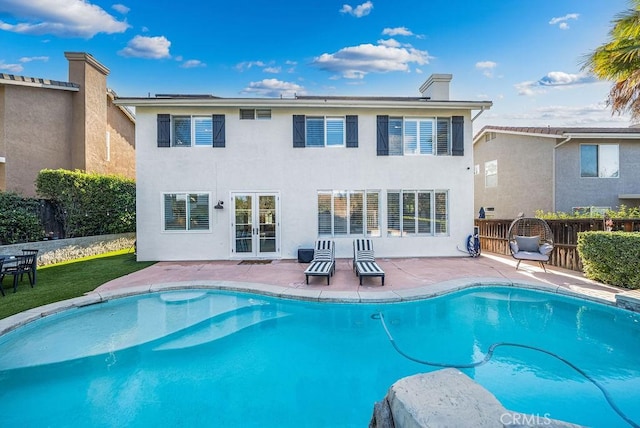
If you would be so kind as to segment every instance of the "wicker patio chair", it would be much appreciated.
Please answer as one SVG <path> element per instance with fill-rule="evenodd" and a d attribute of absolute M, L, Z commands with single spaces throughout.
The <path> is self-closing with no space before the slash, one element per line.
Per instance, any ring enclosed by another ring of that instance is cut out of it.
<path fill-rule="evenodd" d="M 537 218 L 521 217 L 514 220 L 509 227 L 508 236 L 509 248 L 513 257 L 518 261 L 516 268 L 517 270 L 522 260 L 537 261 L 546 273 L 546 269 L 544 263 L 549 261 L 551 255 L 554 247 L 553 236 L 552 231 L 545 220 Z"/>

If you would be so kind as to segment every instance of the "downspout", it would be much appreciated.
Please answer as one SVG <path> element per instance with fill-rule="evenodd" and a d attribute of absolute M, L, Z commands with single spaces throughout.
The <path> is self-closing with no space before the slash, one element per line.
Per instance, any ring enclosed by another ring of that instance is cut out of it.
<path fill-rule="evenodd" d="M 475 121 L 475 119 L 476 119 L 485 111 L 485 107 L 483 105 L 480 109 L 480 110 L 472 119 L 471 117 L 471 122 Z"/>
<path fill-rule="evenodd" d="M 557 211 L 556 210 L 556 152 L 557 148 L 563 145 L 568 142 L 573 138 L 570 134 L 567 138 L 554 146 L 553 156 L 552 160 L 553 164 L 552 173 L 552 204 L 553 212 Z"/>

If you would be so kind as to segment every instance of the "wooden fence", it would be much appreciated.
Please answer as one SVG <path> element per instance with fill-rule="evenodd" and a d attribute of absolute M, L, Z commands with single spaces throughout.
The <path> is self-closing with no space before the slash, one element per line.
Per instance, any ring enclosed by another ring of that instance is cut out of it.
<path fill-rule="evenodd" d="M 566 220 L 547 220 L 554 237 L 554 248 L 549 263 L 554 266 L 577 271 L 582 271 L 582 264 L 577 249 L 578 232 L 604 230 L 604 223 L 602 219 L 568 219 Z M 508 244 L 508 232 L 512 219 L 475 219 L 475 225 L 479 227 L 479 234 L 482 251 L 504 255 L 510 255 Z M 613 230 L 633 231 L 640 232 L 640 219 L 613 219 Z"/>

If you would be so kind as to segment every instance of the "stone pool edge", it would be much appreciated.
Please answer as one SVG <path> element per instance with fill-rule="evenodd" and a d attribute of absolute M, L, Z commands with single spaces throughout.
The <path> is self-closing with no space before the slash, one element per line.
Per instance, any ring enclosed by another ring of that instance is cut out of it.
<path fill-rule="evenodd" d="M 285 299 L 318 302 L 345 303 L 396 303 L 428 299 L 475 287 L 497 286 L 512 287 L 550 292 L 632 311 L 640 312 L 640 304 L 636 306 L 628 304 L 628 299 L 616 297 L 615 302 L 558 286 L 525 281 L 513 281 L 502 278 L 477 277 L 456 279 L 410 289 L 361 292 L 357 291 L 342 291 L 301 289 L 262 283 L 227 281 L 184 281 L 142 285 L 114 290 L 100 291 L 93 291 L 78 297 L 48 304 L 19 313 L 0 320 L 0 336 L 39 319 L 67 310 L 106 302 L 110 300 L 144 294 L 167 291 L 190 289 L 204 289 L 250 293 Z"/>

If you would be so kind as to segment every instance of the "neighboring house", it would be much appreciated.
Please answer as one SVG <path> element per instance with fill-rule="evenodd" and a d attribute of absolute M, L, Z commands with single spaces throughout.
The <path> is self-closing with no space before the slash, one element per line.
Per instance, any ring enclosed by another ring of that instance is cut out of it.
<path fill-rule="evenodd" d="M 109 70 L 87 53 L 65 52 L 69 65 L 69 82 L 4 74 L 0 74 L 0 190 L 17 192 L 25 196 L 35 196 L 35 181 L 40 169 L 65 169 L 135 177 L 135 121 L 132 115 L 126 108 L 114 105 L 115 94 L 107 89 L 106 82 Z"/>
<path fill-rule="evenodd" d="M 336 240 L 336 257 L 351 257 L 353 238 L 374 237 L 376 256 L 446 256 L 463 255 L 456 247 L 465 248 L 465 239 L 473 230 L 472 111 L 488 109 L 492 102 L 449 101 L 450 75 L 433 75 L 421 88 L 422 97 L 338 97 L 300 96 L 290 99 L 235 99 L 206 96 L 164 96 L 116 99 L 116 104 L 136 108 L 137 253 L 140 260 L 296 259 L 298 248 L 310 248 L 318 237 Z"/>
<path fill-rule="evenodd" d="M 632 207 L 640 205 L 640 128 L 571 128 L 549 127 L 545 128 L 485 126 L 475 137 L 473 142 L 475 181 L 475 204 L 476 216 L 482 207 L 488 218 L 513 218 L 520 213 L 532 217 L 538 209 L 547 212 L 602 211 L 607 208 L 616 209 L 621 205 Z"/>

